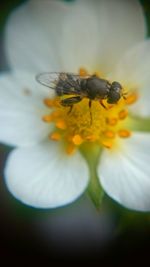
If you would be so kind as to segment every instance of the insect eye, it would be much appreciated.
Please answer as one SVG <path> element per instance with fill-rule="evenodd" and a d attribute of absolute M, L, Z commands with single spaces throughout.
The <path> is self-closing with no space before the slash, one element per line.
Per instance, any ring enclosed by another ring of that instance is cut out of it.
<path fill-rule="evenodd" d="M 113 90 L 114 90 L 119 92 L 122 88 L 121 84 L 115 81 L 114 81 L 111 86 Z"/>
<path fill-rule="evenodd" d="M 113 91 L 109 93 L 108 97 L 107 102 L 111 104 L 117 103 L 117 102 L 120 98 L 120 94 L 117 92 L 115 91 Z"/>

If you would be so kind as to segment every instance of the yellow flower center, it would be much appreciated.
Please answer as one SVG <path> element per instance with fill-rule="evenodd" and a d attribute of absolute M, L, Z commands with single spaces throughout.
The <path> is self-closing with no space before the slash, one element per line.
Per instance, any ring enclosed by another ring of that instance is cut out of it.
<path fill-rule="evenodd" d="M 89 107 L 89 99 L 87 98 L 82 99 L 81 101 L 73 105 L 72 111 L 69 107 L 65 107 L 60 104 L 60 97 L 55 97 L 52 99 L 46 98 L 44 101 L 45 105 L 50 108 L 50 114 L 44 116 L 42 121 L 49 123 L 53 123 L 55 127 L 53 128 L 55 129 L 49 136 L 50 140 L 58 141 L 63 140 L 66 146 L 66 150 L 68 154 L 70 154 L 75 151 L 76 148 L 81 146 L 84 143 L 93 142 L 99 145 L 99 146 L 103 146 L 109 149 L 113 147 L 118 136 L 122 138 L 126 138 L 131 136 L 131 132 L 127 129 L 128 123 L 128 108 L 126 108 L 137 100 L 137 93 L 131 93 L 124 100 L 123 96 L 116 104 L 111 105 L 107 103 L 107 99 L 103 101 L 105 108 L 97 101 L 93 99 L 91 109 Z"/>

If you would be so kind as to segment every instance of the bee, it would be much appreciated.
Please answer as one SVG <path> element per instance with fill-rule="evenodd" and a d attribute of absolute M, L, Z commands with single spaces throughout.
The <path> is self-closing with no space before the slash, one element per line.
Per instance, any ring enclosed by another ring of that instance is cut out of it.
<path fill-rule="evenodd" d="M 109 104 L 116 104 L 120 99 L 123 95 L 122 91 L 122 87 L 120 83 L 114 80 L 111 84 L 108 80 L 97 77 L 99 76 L 93 75 L 81 76 L 76 74 L 64 72 L 51 72 L 47 73 L 43 73 L 36 75 L 36 79 L 39 83 L 55 90 L 57 96 L 71 96 L 60 100 L 61 105 L 66 107 L 70 107 L 70 113 L 74 104 L 79 103 L 82 99 L 87 98 L 89 99 L 89 104 L 91 120 L 92 120 L 91 109 L 92 101 L 99 101 L 102 106 L 106 108 L 103 102 L 105 98 Z"/>

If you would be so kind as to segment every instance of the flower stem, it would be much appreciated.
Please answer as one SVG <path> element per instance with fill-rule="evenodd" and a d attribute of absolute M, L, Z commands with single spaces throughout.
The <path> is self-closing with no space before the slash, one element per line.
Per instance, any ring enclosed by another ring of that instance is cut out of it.
<path fill-rule="evenodd" d="M 88 187 L 87 192 L 89 195 L 96 208 L 99 209 L 101 204 L 104 193 L 104 192 L 100 184 L 100 182 L 97 175 L 97 171 L 96 171 L 99 158 L 100 158 L 101 150 L 99 146 L 93 144 L 89 145 L 89 143 L 87 146 L 85 145 L 82 147 L 81 152 L 86 160 L 88 164 L 89 168 L 90 176 L 89 186 Z"/>

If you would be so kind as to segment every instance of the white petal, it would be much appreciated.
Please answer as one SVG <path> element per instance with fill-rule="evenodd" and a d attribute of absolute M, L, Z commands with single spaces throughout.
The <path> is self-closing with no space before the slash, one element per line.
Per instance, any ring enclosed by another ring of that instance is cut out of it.
<path fill-rule="evenodd" d="M 131 46 L 143 39 L 145 35 L 145 24 L 142 9 L 138 1 L 134 0 L 130 1 L 118 0 L 105 1 L 105 0 L 79 0 L 73 2 L 70 11 L 64 19 L 63 36 L 60 49 L 66 57 L 65 63 L 65 69 L 68 70 L 77 71 L 82 66 L 86 67 L 88 70 L 92 71 L 100 69 L 103 72 L 109 72 L 113 67 L 124 52 Z"/>
<path fill-rule="evenodd" d="M 83 66 L 92 71 L 99 68 L 103 71 L 109 71 L 116 62 L 122 53 L 131 46 L 144 38 L 145 33 L 144 16 L 139 2 L 135 0 L 130 1 L 118 0 L 107 1 L 101 0 L 82 0 L 74 1 L 70 3 L 66 3 L 62 1 L 45 1 L 38 0 L 31 1 L 24 5 L 12 14 L 7 26 L 6 43 L 6 48 L 11 66 L 17 68 L 25 68 L 36 71 L 53 71 L 57 70 L 72 71 L 77 71 L 79 67 Z"/>
<path fill-rule="evenodd" d="M 116 69 L 112 75 L 113 79 L 120 81 L 125 86 L 123 87 L 131 88 L 131 90 L 137 90 L 139 95 L 139 99 L 138 100 L 135 104 L 131 106 L 131 111 L 136 114 L 134 115 L 145 116 L 150 116 L 150 95 L 149 91 L 150 85 L 150 40 L 145 40 L 137 45 L 127 52 L 123 58 L 120 61 Z"/>
<path fill-rule="evenodd" d="M 150 211 L 150 148 L 150 134 L 142 133 L 136 133 L 130 138 L 122 141 L 120 151 L 105 151 L 102 155 L 101 161 L 99 162 L 98 171 L 101 183 L 106 193 L 119 203 L 128 208 L 143 211 Z"/>
<path fill-rule="evenodd" d="M 36 73 L 43 71 L 56 71 L 60 70 L 61 66 L 61 60 L 59 52 L 59 48 L 61 40 L 60 36 L 61 34 L 61 27 L 63 18 L 66 12 L 66 4 L 61 1 L 45 1 L 37 0 L 35 1 L 30 1 L 20 7 L 13 12 L 8 21 L 6 29 L 6 38 L 5 42 L 6 52 L 10 66 L 14 68 L 25 69 L 28 71 L 33 71 Z"/>
<path fill-rule="evenodd" d="M 51 208 L 60 206 L 64 205 L 73 201 L 81 195 L 85 189 L 87 185 L 88 181 L 88 167 L 86 163 L 82 157 L 78 152 L 71 156 L 69 156 L 63 152 L 59 143 L 51 142 L 46 143 L 30 148 L 24 148 L 16 150 L 10 155 L 6 166 L 5 175 L 6 179 L 6 183 L 11 193 L 18 199 L 27 204 L 35 207 L 44 208 Z"/>
<path fill-rule="evenodd" d="M 34 144 L 47 137 L 49 132 L 50 132 L 51 126 L 43 122 L 42 119 L 43 115 L 45 115 L 50 111 L 44 106 L 43 99 L 50 94 L 49 90 L 42 87 L 35 81 L 34 75 L 25 73 L 18 72 L 11 74 L 1 74 L 0 79 L 0 141 L 6 143 L 13 145 L 29 145 Z"/>

